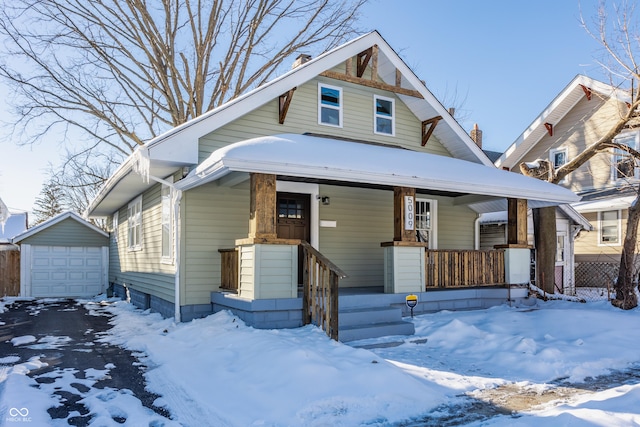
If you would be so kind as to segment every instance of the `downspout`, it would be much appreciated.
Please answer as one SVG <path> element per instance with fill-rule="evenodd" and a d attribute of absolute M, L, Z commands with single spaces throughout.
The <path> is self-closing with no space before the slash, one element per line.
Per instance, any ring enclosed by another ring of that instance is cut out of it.
<path fill-rule="evenodd" d="M 479 250 L 480 248 L 480 214 L 477 214 L 477 216 L 474 222 L 474 250 Z"/>

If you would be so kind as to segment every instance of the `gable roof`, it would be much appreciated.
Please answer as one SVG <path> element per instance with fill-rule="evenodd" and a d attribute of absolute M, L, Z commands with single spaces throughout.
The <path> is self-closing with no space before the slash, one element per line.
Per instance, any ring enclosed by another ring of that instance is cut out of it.
<path fill-rule="evenodd" d="M 606 97 L 614 97 L 622 102 L 630 101 L 627 93 L 611 85 L 595 80 L 584 75 L 577 75 L 552 101 L 531 124 L 505 151 L 495 162 L 496 167 L 511 169 L 520 162 L 523 157 L 548 133 L 544 123 L 558 123 L 580 100 L 586 96 L 586 90 L 595 91 Z"/>
<path fill-rule="evenodd" d="M 440 193 L 455 197 L 471 195 L 484 196 L 471 199 L 467 204 L 478 212 L 494 208 L 494 204 L 484 207 L 476 202 L 489 198 L 503 198 L 507 197 L 528 199 L 531 207 L 536 207 L 575 202 L 581 199 L 568 189 L 543 181 L 484 165 L 444 156 L 392 147 L 366 144 L 310 135 L 283 134 L 254 138 L 231 144 L 217 150 L 186 177 L 175 184 L 178 189 L 187 190 L 219 179 L 233 172 L 256 172 L 281 175 L 288 177 L 374 185 L 382 187 L 403 186 Z"/>
<path fill-rule="evenodd" d="M 374 31 L 346 43 L 317 57 L 258 87 L 245 94 L 152 139 L 126 159 L 105 184 L 86 210 L 89 216 L 102 216 L 110 214 L 153 184 L 142 180 L 132 173 L 142 159 L 150 159 L 150 175 L 162 178 L 184 166 L 192 166 L 198 163 L 198 139 L 280 96 L 290 90 L 311 80 L 323 72 L 331 69 L 374 45 L 378 45 L 378 75 L 386 84 L 395 85 L 397 69 L 400 73 L 402 87 L 417 91 L 423 98 L 396 94 L 420 121 L 424 121 L 438 116 L 442 118 L 432 133 L 454 157 L 472 162 L 488 165 L 492 163 L 464 130 L 382 37 L 378 32 Z"/>
<path fill-rule="evenodd" d="M 12 238 L 12 243 L 18 243 L 27 238 L 33 236 L 33 235 L 49 228 L 67 219 L 73 220 L 93 231 L 100 234 L 105 237 L 109 237 L 109 234 L 80 217 L 77 213 L 69 211 L 60 214 L 43 222 L 42 223 L 23 232 Z"/>

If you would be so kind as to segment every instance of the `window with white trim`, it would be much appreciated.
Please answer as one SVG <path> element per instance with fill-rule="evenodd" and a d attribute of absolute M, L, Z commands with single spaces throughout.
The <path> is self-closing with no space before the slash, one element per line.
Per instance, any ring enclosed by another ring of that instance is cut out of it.
<path fill-rule="evenodd" d="M 554 149 L 550 150 L 550 160 L 553 165 L 556 170 L 568 162 L 567 152 L 567 148 L 560 148 L 558 149 Z"/>
<path fill-rule="evenodd" d="M 127 216 L 128 222 L 128 249 L 134 251 L 142 249 L 142 196 L 138 197 L 128 204 L 128 212 Z"/>
<path fill-rule="evenodd" d="M 114 240 L 114 242 L 118 243 L 118 236 L 119 228 L 118 230 L 119 222 L 119 211 L 115 211 L 112 216 L 112 236 Z"/>
<path fill-rule="evenodd" d="M 164 263 L 171 263 L 173 260 L 173 226 L 172 191 L 171 186 L 163 184 L 161 191 L 161 226 L 162 230 L 161 235 L 162 244 L 161 261 Z M 173 182 L 173 177 L 169 177 L 166 181 Z"/>
<path fill-rule="evenodd" d="M 612 210 L 610 211 L 604 211 L 598 212 L 598 239 L 599 237 L 598 245 L 602 246 L 607 245 L 620 245 L 621 237 L 621 210 Z"/>
<path fill-rule="evenodd" d="M 635 158 L 626 151 L 618 149 L 614 149 L 612 159 L 612 180 L 614 181 L 634 179 L 638 179 L 638 169 Z M 634 149 L 638 150 L 638 133 L 636 132 L 620 135 L 614 139 L 615 142 L 621 144 L 626 145 Z"/>
<path fill-rule="evenodd" d="M 437 201 L 430 199 L 416 198 L 416 209 L 415 213 L 417 237 L 418 241 L 427 243 L 429 249 L 436 249 L 437 245 L 436 233 L 437 219 Z"/>
<path fill-rule="evenodd" d="M 374 133 L 378 134 L 391 135 L 395 135 L 395 104 L 393 99 L 374 95 Z"/>
<path fill-rule="evenodd" d="M 324 125 L 339 127 L 342 127 L 343 112 L 342 107 L 342 88 L 319 83 L 318 90 L 318 123 Z"/>

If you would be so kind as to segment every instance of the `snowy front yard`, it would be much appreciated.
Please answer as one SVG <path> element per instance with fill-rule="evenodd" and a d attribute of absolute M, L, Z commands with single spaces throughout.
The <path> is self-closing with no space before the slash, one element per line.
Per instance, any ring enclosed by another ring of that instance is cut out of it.
<path fill-rule="evenodd" d="M 147 368 L 147 389 L 161 396 L 154 404 L 170 412 L 171 421 L 148 409 L 124 390 L 92 390 L 93 383 L 102 375 L 107 375 L 111 366 L 106 365 L 104 371 L 89 373 L 86 383 L 85 403 L 95 415 L 93 425 L 138 425 L 169 426 L 425 426 L 468 425 L 501 426 L 514 425 L 535 426 L 544 425 L 617 426 L 640 425 L 640 310 L 620 311 L 603 302 L 582 304 L 560 301 L 539 303 L 532 309 L 503 306 L 479 311 L 436 313 L 415 317 L 416 336 L 363 341 L 352 344 L 376 348 L 364 349 L 333 342 L 312 325 L 293 330 L 255 330 L 226 312 L 178 325 L 155 314 L 140 311 L 120 300 L 104 308 L 95 302 L 83 302 L 97 316 L 104 310 L 113 314 L 113 328 L 99 339 L 130 349 Z M 0 425 L 21 425 L 19 410 L 29 408 L 30 417 L 47 416 L 46 409 L 61 402 L 44 383 L 39 385 L 26 374 L 45 363 L 37 358 L 22 361 L 0 355 Z M 32 343 L 29 337 L 16 337 L 16 346 Z M 119 411 L 127 416 L 113 418 Z"/>

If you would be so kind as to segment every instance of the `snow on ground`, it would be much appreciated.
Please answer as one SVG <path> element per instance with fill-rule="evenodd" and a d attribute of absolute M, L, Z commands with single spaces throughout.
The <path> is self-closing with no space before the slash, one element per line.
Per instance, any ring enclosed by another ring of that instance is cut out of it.
<path fill-rule="evenodd" d="M 181 324 L 135 308 L 120 300 L 104 308 L 94 302 L 84 302 L 95 316 L 107 310 L 114 314 L 113 328 L 99 340 L 117 344 L 131 350 L 147 366 L 146 377 L 149 390 L 163 396 L 154 403 L 169 410 L 173 423 L 149 411 L 124 390 L 97 389 L 90 386 L 113 367 L 87 372 L 85 403 L 95 415 L 94 425 L 111 420 L 119 409 L 128 414 L 127 425 L 135 419 L 136 425 L 284 426 L 423 426 L 427 425 L 528 426 L 619 426 L 640 425 L 640 330 L 637 326 L 640 310 L 620 311 L 606 302 L 579 303 L 563 301 L 541 302 L 527 309 L 502 306 L 485 310 L 458 312 L 445 311 L 414 317 L 416 335 L 409 337 L 389 337 L 344 345 L 330 340 L 313 325 L 291 330 L 255 330 L 227 312 Z M 18 393 L 33 414 L 59 402 L 49 394 L 47 388 L 35 389 L 26 374 L 42 362 L 31 360 L 0 371 L 0 406 L 3 393 Z M 56 372 L 58 387 L 68 373 Z"/>

